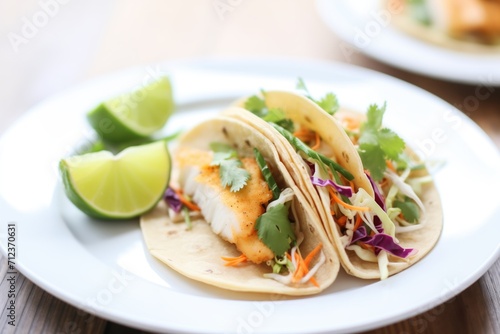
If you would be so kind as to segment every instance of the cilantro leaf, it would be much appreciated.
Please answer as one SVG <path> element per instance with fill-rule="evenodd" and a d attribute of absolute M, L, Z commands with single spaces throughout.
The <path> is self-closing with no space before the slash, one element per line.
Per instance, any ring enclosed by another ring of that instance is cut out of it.
<path fill-rule="evenodd" d="M 266 112 L 268 113 L 262 117 L 265 121 L 275 123 L 282 120 L 286 118 L 285 114 L 283 110 L 276 108 L 272 108 L 274 109 L 270 109 Z"/>
<path fill-rule="evenodd" d="M 384 114 L 386 110 L 386 103 L 384 103 L 384 105 L 380 108 L 375 104 L 370 105 L 367 112 L 367 121 L 363 124 L 362 129 L 362 131 L 364 127 L 376 130 L 380 128 L 382 125 L 382 121 Z"/>
<path fill-rule="evenodd" d="M 374 104 L 370 105 L 367 112 L 367 120 L 361 125 L 358 151 L 361 157 L 365 169 L 369 170 L 371 175 L 375 181 L 381 180 L 387 167 L 386 160 L 403 161 L 403 153 L 405 146 L 404 141 L 394 132 L 387 128 L 382 128 L 382 122 L 384 114 L 386 110 L 386 102 L 381 108 Z"/>
<path fill-rule="evenodd" d="M 265 103 L 265 100 L 255 95 L 250 97 L 246 100 L 244 105 L 245 109 L 250 111 L 257 116 L 261 118 L 267 122 L 277 124 L 286 129 L 292 132 L 294 131 L 294 125 L 292 120 L 287 118 L 283 110 L 276 108 L 268 109 Z"/>
<path fill-rule="evenodd" d="M 267 113 L 267 108 L 265 102 L 265 100 L 256 95 L 254 95 L 250 97 L 245 101 L 244 108 L 250 111 L 259 117 L 263 118 Z"/>
<path fill-rule="evenodd" d="M 219 165 L 220 169 L 220 175 L 223 187 L 230 186 L 230 192 L 237 192 L 243 188 L 246 185 L 250 175 L 245 169 L 241 168 L 241 161 L 234 159 L 222 161 Z"/>
<path fill-rule="evenodd" d="M 363 164 L 364 168 L 369 170 L 371 176 L 375 181 L 379 181 L 383 179 L 383 174 L 386 169 L 386 162 L 384 157 L 384 153 L 380 147 L 376 145 L 370 144 L 361 144 L 358 149 L 359 154 Z"/>
<path fill-rule="evenodd" d="M 276 124 L 289 131 L 290 132 L 294 132 L 294 124 L 292 120 L 290 119 L 283 119 L 275 123 Z"/>
<path fill-rule="evenodd" d="M 292 120 L 287 118 L 283 110 L 275 108 L 273 109 L 269 109 L 267 114 L 261 118 L 268 122 L 277 124 L 286 129 L 289 131 L 293 132 L 294 130 L 294 125 Z"/>
<path fill-rule="evenodd" d="M 291 223 L 288 217 L 288 207 L 281 203 L 273 207 L 258 218 L 256 222 L 255 228 L 258 232 L 258 237 L 268 248 L 272 250 L 275 255 L 280 256 L 287 252 L 290 247 L 291 242 L 297 240 L 291 226 Z"/>
<path fill-rule="evenodd" d="M 331 115 L 335 114 L 338 110 L 339 109 L 339 105 L 337 97 L 332 93 L 328 93 L 320 100 L 315 102 L 321 107 L 321 108 Z"/>
<path fill-rule="evenodd" d="M 411 223 L 415 223 L 418 222 L 419 216 L 419 210 L 417 205 L 408 197 L 406 197 L 404 201 L 395 200 L 393 203 L 393 206 L 400 209 L 402 214 L 407 221 Z"/>
<path fill-rule="evenodd" d="M 230 186 L 230 192 L 237 192 L 245 186 L 250 176 L 249 172 L 242 168 L 241 169 L 242 163 L 238 158 L 236 150 L 228 144 L 215 142 L 210 144 L 210 148 L 214 151 L 214 153 L 211 165 L 214 166 L 219 166 L 219 175 L 221 179 L 221 183 L 223 187 Z"/>
<path fill-rule="evenodd" d="M 388 158 L 392 160 L 398 160 L 400 155 L 403 151 L 405 147 L 404 141 L 395 133 L 391 130 L 387 128 L 384 128 L 379 131 L 378 136 L 378 141 L 381 148 L 385 153 Z"/>
<path fill-rule="evenodd" d="M 211 165 L 218 166 L 227 160 L 233 158 L 233 157 L 232 153 L 228 152 L 215 152 L 213 155 L 213 157 Z"/>
<path fill-rule="evenodd" d="M 324 110 L 331 115 L 334 115 L 338 111 L 339 107 L 338 100 L 335 94 L 331 93 L 327 93 L 324 97 L 318 100 L 314 99 L 311 95 L 303 79 L 298 77 L 298 81 L 295 87 L 299 90 L 302 90 L 305 94 L 305 96 L 320 106 Z"/>

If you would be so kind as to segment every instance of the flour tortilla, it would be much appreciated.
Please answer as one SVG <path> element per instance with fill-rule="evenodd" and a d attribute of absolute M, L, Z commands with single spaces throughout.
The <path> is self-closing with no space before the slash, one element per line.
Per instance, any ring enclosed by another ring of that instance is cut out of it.
<path fill-rule="evenodd" d="M 280 188 L 289 187 L 294 191 L 295 197 L 292 203 L 292 211 L 304 236 L 304 240 L 300 247 L 302 254 L 307 254 L 320 243 L 324 244 L 322 250 L 327 259 L 315 275 L 319 288 L 310 283 L 299 285 L 285 285 L 274 280 L 263 277 L 264 273 L 272 272 L 271 268 L 265 264 L 257 265 L 251 263 L 236 267 L 225 266 L 221 256 L 236 257 L 241 255 L 234 245 L 225 241 L 213 232 L 205 220 L 199 219 L 192 221 L 192 230 L 186 230 L 186 223 L 174 223 L 169 218 L 166 205 L 163 201 L 153 210 L 141 217 L 141 227 L 144 239 L 151 254 L 176 271 L 192 279 L 229 290 L 292 295 L 305 295 L 318 293 L 332 284 L 336 277 L 340 266 L 338 257 L 321 224 L 316 211 L 311 208 L 280 159 L 276 148 L 272 142 L 249 125 L 237 120 L 221 116 L 206 121 L 196 126 L 182 137 L 179 142 L 179 149 L 189 148 L 208 150 L 211 142 L 221 142 L 229 144 L 237 149 L 240 157 L 253 156 L 253 148 L 257 147 L 268 163 Z M 312 267 L 317 259 L 310 265 Z"/>
<path fill-rule="evenodd" d="M 338 253 L 343 267 L 349 274 L 366 279 L 380 278 L 380 271 L 377 263 L 363 261 L 352 251 L 347 250 L 342 246 L 340 230 L 330 214 L 330 198 L 326 188 L 312 185 L 309 173 L 303 165 L 302 159 L 292 146 L 269 124 L 250 112 L 241 112 L 241 110 L 227 109 L 224 114 L 240 119 L 255 127 L 275 143 L 281 155 L 281 159 L 296 181 L 307 192 L 310 203 L 317 209 L 323 225 L 326 230 Z M 322 137 L 322 142 L 332 150 L 337 161 L 355 176 L 355 185 L 359 188 L 364 188 L 373 198 L 373 190 L 364 172 L 359 154 L 338 121 L 309 99 L 292 92 L 265 91 L 265 100 L 268 108 L 279 108 L 284 112 L 286 117 L 318 133 Z M 431 184 L 426 187 L 421 197 L 427 212 L 421 217 L 421 222 L 426 227 L 416 231 L 397 235 L 400 245 L 407 248 L 414 248 L 418 250 L 417 254 L 407 259 L 392 259 L 388 267 L 390 276 L 407 268 L 422 258 L 433 248 L 439 237 L 442 227 L 442 210 L 438 193 L 435 185 Z M 235 104 L 243 106 L 246 100 L 240 100 Z M 361 113 L 355 117 L 365 117 Z"/>
<path fill-rule="evenodd" d="M 322 140 L 322 144 L 318 151 L 329 157 L 333 157 L 335 161 L 350 172 L 354 177 L 353 182 L 356 188 L 362 188 L 373 197 L 373 190 L 369 181 L 364 173 L 361 160 L 356 150 L 340 124 L 316 104 L 309 99 L 301 95 L 283 91 L 265 91 L 265 100 L 267 107 L 271 109 L 277 108 L 282 110 L 286 116 L 300 126 L 317 132 Z M 304 164 L 302 159 L 286 139 L 265 121 L 248 111 L 242 113 L 240 108 L 228 108 L 223 114 L 243 121 L 254 127 L 263 134 L 277 146 L 282 161 L 299 187 L 306 193 L 306 197 L 311 207 L 316 208 L 322 223 L 327 232 L 330 239 L 334 238 L 330 226 L 331 215 L 325 209 L 314 186 L 310 180 L 310 168 Z M 247 98 L 235 102 L 235 105 L 243 107 Z"/>
<path fill-rule="evenodd" d="M 434 183 L 431 182 L 423 186 L 423 190 L 420 196 L 426 212 L 421 214 L 419 222 L 423 227 L 416 231 L 396 234 L 400 246 L 407 248 L 415 248 L 418 253 L 406 259 L 393 258 L 388 267 L 390 276 L 409 267 L 420 260 L 431 251 L 440 237 L 443 225 L 443 219 L 441 201 L 438 191 Z M 349 274 L 363 278 L 380 278 L 380 272 L 377 263 L 372 263 L 361 260 L 353 251 L 346 250 L 340 251 L 342 244 L 339 238 L 335 241 L 343 267 Z M 356 118 L 363 122 L 365 115 L 351 110 L 340 110 L 335 116 L 340 119 L 345 115 L 351 118 Z M 418 157 L 411 149 L 407 147 L 406 152 L 413 160 L 418 161 Z M 428 171 L 425 169 L 420 172 L 422 176 L 430 175 Z M 336 236 L 341 237 L 336 225 L 331 226 L 337 230 Z"/>

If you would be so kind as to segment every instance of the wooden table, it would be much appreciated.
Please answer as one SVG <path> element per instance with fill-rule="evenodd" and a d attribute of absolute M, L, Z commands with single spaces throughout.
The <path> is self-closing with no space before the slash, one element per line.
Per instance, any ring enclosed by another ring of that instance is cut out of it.
<path fill-rule="evenodd" d="M 126 67 L 173 59 L 204 56 L 279 56 L 347 62 L 339 48 L 339 39 L 319 19 L 312 0 L 274 0 L 232 1 L 233 7 L 222 15 L 212 7 L 219 2 L 230 3 L 225 0 L 203 1 L 148 0 L 139 2 L 127 0 L 118 2 L 74 3 L 59 6 L 52 20 L 26 45 L 20 45 L 16 54 L 11 46 L 0 44 L 0 60 L 4 79 L 0 85 L 0 98 L 2 110 L 0 117 L 0 131 L 4 130 L 31 105 L 43 98 L 67 86 Z M 497 261 L 484 276 L 464 291 L 450 300 L 422 314 L 404 321 L 368 332 L 371 333 L 500 333 L 500 261 Z M 141 333 L 136 330 L 92 316 L 69 305 L 43 291 L 21 275 L 18 280 L 17 313 L 18 323 L 14 333 Z M 389 74 L 409 82 L 437 95 L 453 105 L 460 106 L 467 97 L 475 94 L 476 86 L 446 82 L 399 70 L 370 59 L 360 54 L 355 54 L 348 62 Z M 495 87 L 492 95 L 481 103 L 476 110 L 461 109 L 490 136 L 496 145 L 500 148 L 500 87 Z M 41 10 L 39 2 L 32 0 L 17 4 L 12 3 L 2 12 L 8 14 L 0 27 L 0 33 L 19 32 L 24 18 Z M 5 299 L 8 289 L 6 259 L 0 258 L 0 302 L 1 310 L 0 333 L 12 333 L 14 328 L 7 325 Z M 90 26 L 86 26 L 86 11 L 100 18 L 93 35 L 85 43 L 85 48 L 81 47 L 82 26 L 91 31 Z M 47 57 L 44 64 L 39 56 L 44 53 L 76 56 L 61 57 L 57 64 Z M 55 70 L 65 66 L 64 73 L 71 72 L 71 76 L 53 80 Z M 55 65 L 49 73 L 42 73 L 47 66 Z M 60 29 L 70 31 L 71 36 L 64 35 Z M 75 61 L 77 53 L 81 58 Z"/>

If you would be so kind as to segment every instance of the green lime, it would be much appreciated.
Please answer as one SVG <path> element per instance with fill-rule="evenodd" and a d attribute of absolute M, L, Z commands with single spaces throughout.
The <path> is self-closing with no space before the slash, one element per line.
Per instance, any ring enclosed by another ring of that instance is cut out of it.
<path fill-rule="evenodd" d="M 148 137 L 149 136 L 163 127 L 174 110 L 174 105 L 170 80 L 166 77 L 161 77 L 160 79 L 132 92 L 121 95 L 99 104 L 95 109 L 89 112 L 87 116 L 90 123 L 102 138 L 111 142 L 121 142 Z"/>
<path fill-rule="evenodd" d="M 123 219 L 136 217 L 153 208 L 163 196 L 170 180 L 171 164 L 170 156 L 167 145 L 163 140 L 145 145 L 129 147 L 115 156 L 108 151 L 103 151 L 70 157 L 62 160 L 59 166 L 65 188 L 66 195 L 80 210 L 92 217 L 110 219 Z"/>

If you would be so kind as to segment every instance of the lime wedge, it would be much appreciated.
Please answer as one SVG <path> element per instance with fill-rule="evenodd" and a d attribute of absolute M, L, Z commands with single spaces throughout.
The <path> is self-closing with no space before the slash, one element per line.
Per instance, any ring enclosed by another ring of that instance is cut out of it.
<path fill-rule="evenodd" d="M 75 206 L 85 213 L 92 217 L 108 219 L 125 219 L 139 216 L 154 207 L 162 197 L 168 185 L 170 179 L 171 163 L 170 156 L 167 145 L 163 140 L 146 145 L 130 147 L 115 156 L 108 151 L 103 151 L 70 157 L 62 160 L 59 166 L 65 188 L 66 194 Z"/>
<path fill-rule="evenodd" d="M 135 91 L 118 96 L 100 104 L 93 110 L 88 113 L 87 118 L 92 126 L 102 138 L 111 142 L 123 142 L 147 137 L 162 128 L 172 113 L 174 108 L 171 85 L 168 77 L 161 77 L 160 79 Z"/>

